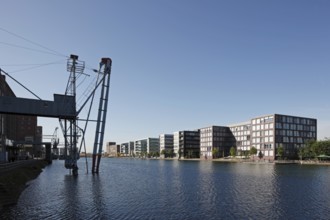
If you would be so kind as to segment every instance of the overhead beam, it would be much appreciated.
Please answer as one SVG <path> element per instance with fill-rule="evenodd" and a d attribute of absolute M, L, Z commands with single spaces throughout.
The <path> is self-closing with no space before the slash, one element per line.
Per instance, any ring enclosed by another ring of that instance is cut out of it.
<path fill-rule="evenodd" d="M 72 119 L 76 118 L 75 105 L 75 100 L 73 96 L 54 94 L 54 101 L 36 100 L 34 99 L 20 98 L 8 96 L 0 96 L 0 113 L 5 114 L 27 115 L 48 117 L 68 119 Z"/>

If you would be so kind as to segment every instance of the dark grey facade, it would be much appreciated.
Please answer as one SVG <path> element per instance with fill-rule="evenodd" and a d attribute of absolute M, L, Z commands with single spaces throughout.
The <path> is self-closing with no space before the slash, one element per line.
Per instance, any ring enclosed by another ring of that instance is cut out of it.
<path fill-rule="evenodd" d="M 234 136 L 229 127 L 221 126 L 208 126 L 210 127 L 202 128 L 200 130 L 200 152 L 201 150 L 200 157 L 202 158 L 209 159 L 216 158 L 225 157 L 229 155 L 230 148 L 236 145 L 235 137 Z"/>
<path fill-rule="evenodd" d="M 182 158 L 200 158 L 200 131 L 198 130 L 196 131 L 179 131 L 179 157 Z"/>
<path fill-rule="evenodd" d="M 317 139 L 317 119 L 299 117 L 295 116 L 291 116 L 275 114 L 275 153 L 281 145 L 284 149 L 282 157 L 290 159 L 296 159 L 297 154 L 299 149 L 304 146 L 308 141 Z M 277 152 L 274 156 L 278 156 Z"/>

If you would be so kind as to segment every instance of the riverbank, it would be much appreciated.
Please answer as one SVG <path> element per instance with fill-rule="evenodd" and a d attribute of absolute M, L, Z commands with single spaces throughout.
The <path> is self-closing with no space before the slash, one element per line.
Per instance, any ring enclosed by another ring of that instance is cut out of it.
<path fill-rule="evenodd" d="M 321 165 L 330 166 L 330 161 L 310 160 L 275 160 L 271 161 L 267 160 L 262 160 L 254 159 L 256 160 L 251 159 L 235 158 L 220 158 L 214 159 L 194 158 L 180 158 L 182 159 L 174 158 L 164 158 L 160 157 L 158 158 L 135 158 L 137 159 L 141 159 L 162 160 L 169 160 L 190 161 L 197 161 L 212 162 L 233 163 L 237 163 L 258 164 L 291 164 L 312 165 Z M 132 157 L 117 157 L 119 158 L 126 158 L 128 159 Z M 112 157 L 115 158 L 117 158 L 116 157 Z"/>
<path fill-rule="evenodd" d="M 28 182 L 34 179 L 41 173 L 43 168 L 49 163 L 43 160 L 28 160 L 26 161 L 20 161 L 13 163 L 1 164 L 0 169 L 0 210 L 5 206 L 16 204 L 19 197 L 22 191 L 28 186 Z"/>

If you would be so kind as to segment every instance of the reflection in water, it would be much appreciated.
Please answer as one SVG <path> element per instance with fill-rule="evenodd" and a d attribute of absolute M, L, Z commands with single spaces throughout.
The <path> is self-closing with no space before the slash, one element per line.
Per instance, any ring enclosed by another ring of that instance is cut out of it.
<path fill-rule="evenodd" d="M 276 166 L 276 188 L 278 195 L 277 201 L 280 205 L 275 207 L 279 215 L 286 215 L 288 218 L 293 219 L 297 216 L 303 216 L 307 219 L 330 219 L 330 209 L 329 196 L 330 190 L 329 171 L 329 167 L 309 166 L 302 166 L 298 165 L 286 166 Z"/>
<path fill-rule="evenodd" d="M 54 161 L 52 165 L 47 167 L 41 174 L 22 194 L 17 205 L 4 209 L 0 214 L 0 219 L 282 219 L 330 219 L 330 187 L 330 167 L 289 165 L 222 163 L 203 161 L 151 160 L 129 159 L 103 159 L 99 175 L 81 174 L 77 177 L 66 175 L 67 171 L 64 167 L 62 161 Z M 82 160 L 80 168 L 85 164 Z"/>
<path fill-rule="evenodd" d="M 198 200 L 200 207 L 203 212 L 209 213 L 213 213 L 218 210 L 217 209 L 216 203 L 217 193 L 216 189 L 219 185 L 214 181 L 215 179 L 213 175 L 214 175 L 212 168 L 213 168 L 213 163 L 210 163 L 205 161 L 201 161 L 199 164 L 199 171 L 196 176 L 196 179 L 198 188 L 197 192 Z"/>

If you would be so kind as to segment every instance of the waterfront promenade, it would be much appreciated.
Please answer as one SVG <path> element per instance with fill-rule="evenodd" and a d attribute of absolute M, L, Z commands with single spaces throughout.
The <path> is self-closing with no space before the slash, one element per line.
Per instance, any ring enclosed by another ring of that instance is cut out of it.
<path fill-rule="evenodd" d="M 9 163 L 4 163 L 0 164 L 0 211 L 3 206 L 15 204 L 17 201 L 21 193 L 26 187 L 28 182 L 36 178 L 47 164 L 47 162 L 43 160 L 20 160 L 22 161 L 17 161 Z"/>

